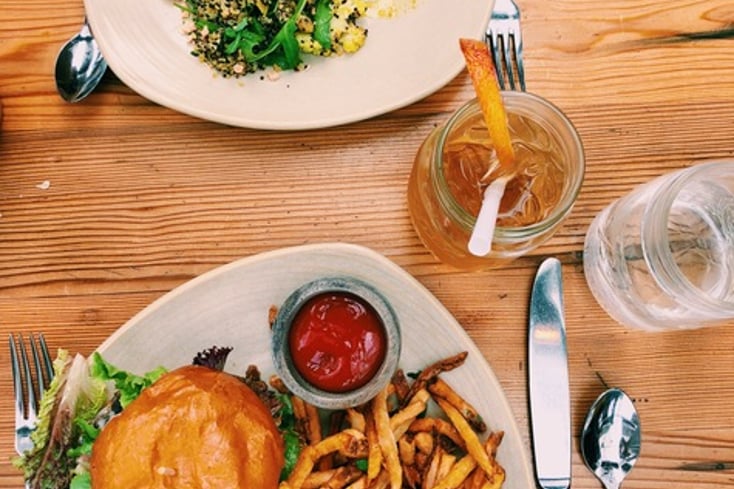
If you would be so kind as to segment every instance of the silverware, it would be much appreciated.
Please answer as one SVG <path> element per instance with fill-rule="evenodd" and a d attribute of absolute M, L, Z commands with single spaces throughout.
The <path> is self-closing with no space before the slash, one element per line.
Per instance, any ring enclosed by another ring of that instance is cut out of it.
<path fill-rule="evenodd" d="M 621 389 L 613 388 L 602 393 L 592 405 L 586 418 L 581 436 L 581 449 L 582 457 L 587 466 L 603 484 L 606 489 L 618 489 L 622 481 L 635 464 L 640 454 L 641 432 L 639 417 L 634 405 L 629 397 Z"/>
<path fill-rule="evenodd" d="M 485 39 L 492 54 L 498 80 L 501 88 L 505 89 L 505 79 L 509 84 L 510 89 L 515 91 L 517 82 L 521 91 L 526 91 L 523 57 L 523 46 L 520 23 L 520 10 L 513 0 L 496 0 L 486 32 Z"/>
<path fill-rule="evenodd" d="M 22 335 L 15 336 L 9 335 L 9 342 L 15 406 L 15 448 L 19 456 L 34 448 L 31 434 L 36 427 L 39 404 L 41 396 L 50 383 L 53 377 L 53 364 L 43 335 L 40 334 L 37 341 L 31 334 L 29 338 L 29 349 L 27 349 Z M 34 366 L 32 371 L 29 356 L 32 360 Z"/>
<path fill-rule="evenodd" d="M 61 49 L 57 57 L 55 68 L 55 74 L 57 89 L 61 97 L 68 102 L 76 102 L 81 100 L 91 93 L 99 83 L 107 68 L 107 64 L 103 57 L 85 17 L 83 25 L 79 33 L 69 40 Z"/>
<path fill-rule="evenodd" d="M 561 265 L 556 258 L 548 258 L 540 265 L 534 281 L 530 303 L 528 353 L 530 416 L 536 474 L 538 482 L 543 489 L 568 489 L 571 482 L 571 444 L 569 379 L 567 357 Z"/>

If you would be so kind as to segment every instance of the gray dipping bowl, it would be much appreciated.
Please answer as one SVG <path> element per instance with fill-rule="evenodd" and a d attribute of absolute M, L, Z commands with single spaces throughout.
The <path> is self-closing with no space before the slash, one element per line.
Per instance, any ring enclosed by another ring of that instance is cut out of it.
<path fill-rule="evenodd" d="M 293 292 L 280 307 L 272 328 L 271 352 L 276 372 L 291 392 L 310 404 L 327 409 L 342 409 L 363 404 L 376 396 L 390 381 L 398 366 L 401 350 L 401 334 L 397 317 L 391 305 L 374 287 L 358 279 L 340 276 L 322 278 L 305 284 Z M 340 393 L 329 392 L 317 388 L 304 379 L 293 364 L 290 354 L 288 343 L 289 332 L 294 319 L 304 304 L 313 297 L 328 292 L 336 292 L 349 293 L 362 299 L 372 307 L 382 322 L 386 335 L 386 351 L 384 361 L 373 378 L 368 383 L 354 390 Z"/>

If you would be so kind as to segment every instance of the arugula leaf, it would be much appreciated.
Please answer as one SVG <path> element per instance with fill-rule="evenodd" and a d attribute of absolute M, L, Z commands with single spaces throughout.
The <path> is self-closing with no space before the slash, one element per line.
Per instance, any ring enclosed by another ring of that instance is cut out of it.
<path fill-rule="evenodd" d="M 294 467 L 303 448 L 303 444 L 296 429 L 296 419 L 290 397 L 286 394 L 275 394 L 281 403 L 281 407 L 276 417 L 280 419 L 278 428 L 282 435 L 284 442 L 284 457 L 285 463 L 281 473 L 281 480 L 287 479 Z"/>
<path fill-rule="evenodd" d="M 313 37 L 325 50 L 329 50 L 331 47 L 331 43 L 330 26 L 333 15 L 332 10 L 332 0 L 318 0 L 316 7 L 314 18 L 314 28 Z"/>
<path fill-rule="evenodd" d="M 295 22 L 291 17 L 276 36 L 275 41 L 280 43 L 282 50 L 283 57 L 280 66 L 283 69 L 295 69 L 301 61 L 300 54 L 300 50 L 295 35 L 297 27 Z"/>
<path fill-rule="evenodd" d="M 279 66 L 284 69 L 291 69 L 296 67 L 300 62 L 300 51 L 298 47 L 298 43 L 295 37 L 295 33 L 297 29 L 296 22 L 305 7 L 306 0 L 299 0 L 293 13 L 280 29 L 269 45 L 262 51 L 258 53 L 254 53 L 248 58 L 246 55 L 246 61 L 250 63 L 255 62 L 274 54 L 280 49 L 282 49 L 281 56 L 275 56 L 279 61 Z"/>

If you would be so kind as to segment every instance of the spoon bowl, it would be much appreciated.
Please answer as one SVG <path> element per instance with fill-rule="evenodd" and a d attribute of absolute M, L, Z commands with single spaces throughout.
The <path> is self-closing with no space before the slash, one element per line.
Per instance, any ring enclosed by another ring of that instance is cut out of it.
<path fill-rule="evenodd" d="M 85 20 L 79 33 L 72 38 L 62 47 L 57 58 L 55 68 L 55 76 L 57 89 L 61 97 L 68 102 L 76 102 L 81 100 L 91 93 L 99 83 L 107 68 L 107 64 L 102 55 L 85 17 Z"/>
<path fill-rule="evenodd" d="M 622 481 L 633 467 L 640 455 L 641 431 L 638 414 L 630 398 L 621 389 L 613 388 L 602 393 L 592 405 L 586 418 L 581 436 L 581 451 L 583 460 L 587 466 L 603 484 L 606 489 L 618 489 Z"/>

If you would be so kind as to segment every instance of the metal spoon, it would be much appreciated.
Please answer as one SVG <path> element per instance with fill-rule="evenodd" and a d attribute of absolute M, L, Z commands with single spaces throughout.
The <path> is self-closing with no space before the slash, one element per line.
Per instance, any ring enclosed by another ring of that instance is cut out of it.
<path fill-rule="evenodd" d="M 638 459 L 640 451 L 641 431 L 638 414 L 630 398 L 621 389 L 613 388 L 602 393 L 592 405 L 587 415 L 581 436 L 581 450 L 584 461 L 587 466 L 603 484 L 606 489 L 618 489 L 622 481 Z"/>
<path fill-rule="evenodd" d="M 107 65 L 92 34 L 86 18 L 79 33 L 69 40 L 61 49 L 56 61 L 55 74 L 57 89 L 61 97 L 65 100 L 72 103 L 82 100 L 93 91 L 106 71 Z"/>

